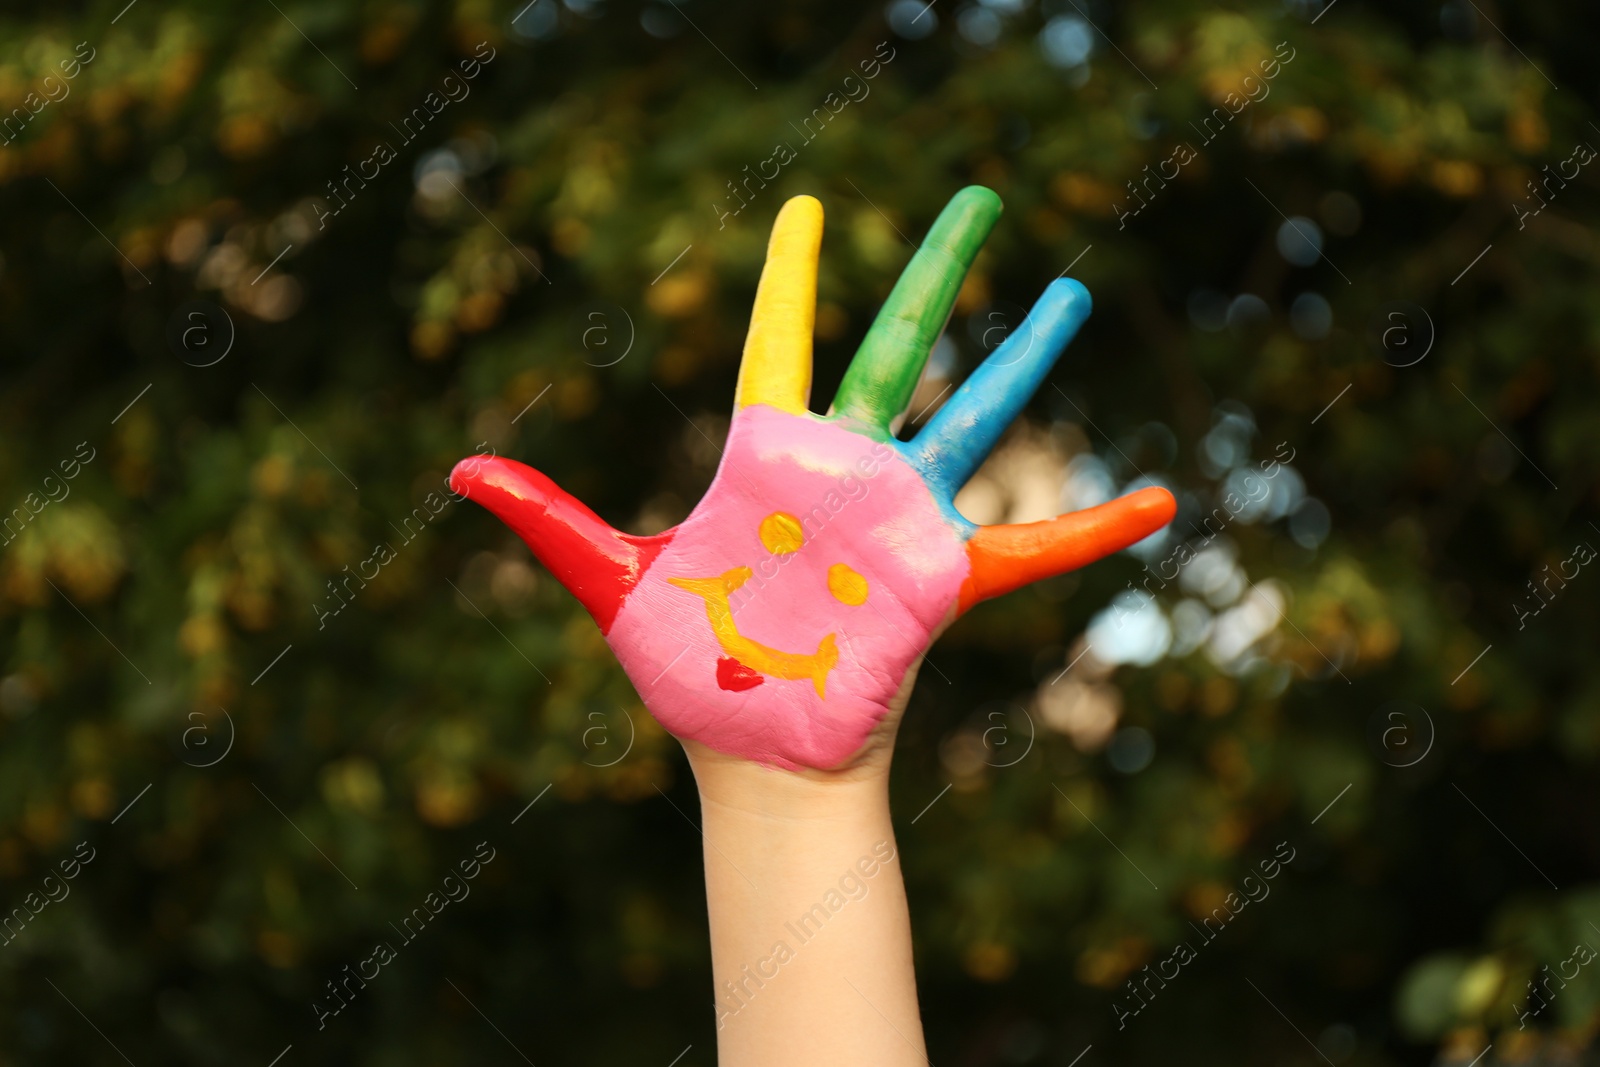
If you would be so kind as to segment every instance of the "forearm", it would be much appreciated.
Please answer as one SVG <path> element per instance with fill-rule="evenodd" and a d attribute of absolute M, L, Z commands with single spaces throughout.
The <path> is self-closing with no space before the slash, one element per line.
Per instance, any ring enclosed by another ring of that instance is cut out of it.
<path fill-rule="evenodd" d="M 926 1063 L 916 995 L 907 904 L 889 813 L 886 775 L 874 772 L 846 781 L 822 781 L 747 764 L 719 764 L 711 768 L 696 760 L 701 795 L 719 1046 L 721 1067 L 811 1067 L 818 1064 L 893 1067 Z"/>

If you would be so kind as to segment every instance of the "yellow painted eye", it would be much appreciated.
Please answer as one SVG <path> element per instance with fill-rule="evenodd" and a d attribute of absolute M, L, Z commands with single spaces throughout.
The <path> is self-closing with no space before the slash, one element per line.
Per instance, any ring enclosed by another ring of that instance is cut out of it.
<path fill-rule="evenodd" d="M 828 571 L 828 583 L 830 591 L 834 597 L 843 603 L 854 606 L 862 604 L 867 599 L 869 591 L 867 579 L 844 563 L 836 563 Z"/>
<path fill-rule="evenodd" d="M 803 544 L 803 532 L 800 522 L 791 513 L 775 512 L 762 519 L 758 529 L 760 540 L 767 550 L 776 554 L 787 554 L 797 551 Z"/>

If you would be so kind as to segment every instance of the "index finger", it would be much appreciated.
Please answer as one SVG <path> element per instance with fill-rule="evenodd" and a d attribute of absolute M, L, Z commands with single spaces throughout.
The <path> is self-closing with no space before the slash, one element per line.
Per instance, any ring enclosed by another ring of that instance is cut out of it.
<path fill-rule="evenodd" d="M 736 388 L 735 409 L 754 404 L 766 404 L 796 415 L 807 411 L 812 370 L 818 265 L 824 213 L 819 202 L 811 196 L 796 196 L 784 204 L 775 221 L 753 309 Z"/>

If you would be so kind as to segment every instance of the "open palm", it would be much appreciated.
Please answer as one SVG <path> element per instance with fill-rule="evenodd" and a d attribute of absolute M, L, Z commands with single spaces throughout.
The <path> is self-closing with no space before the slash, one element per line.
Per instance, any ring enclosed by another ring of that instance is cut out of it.
<path fill-rule="evenodd" d="M 1148 488 L 1092 509 L 1032 524 L 978 527 L 958 514 L 951 501 L 1021 410 L 1091 310 L 1089 294 L 1076 280 L 1053 281 L 1023 323 L 908 443 L 895 439 L 890 424 L 905 409 L 977 251 L 1001 212 L 995 193 L 971 186 L 956 195 L 937 220 L 864 338 L 826 417 L 808 411 L 822 208 L 811 196 L 791 199 L 776 220 L 747 338 L 730 432 L 716 478 L 685 522 L 654 537 L 621 534 L 533 468 L 501 458 L 464 460 L 452 474 L 452 486 L 504 520 L 593 615 L 647 706 L 668 731 L 726 754 L 782 767 L 828 769 L 849 763 L 881 724 L 892 729 L 908 676 L 941 628 L 978 601 L 1086 564 L 1143 539 L 1171 520 L 1176 504 L 1166 489 Z"/>

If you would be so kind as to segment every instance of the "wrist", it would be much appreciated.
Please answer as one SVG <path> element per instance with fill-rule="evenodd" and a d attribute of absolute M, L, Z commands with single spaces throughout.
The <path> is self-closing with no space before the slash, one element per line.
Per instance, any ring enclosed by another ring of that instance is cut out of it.
<path fill-rule="evenodd" d="M 886 816 L 888 808 L 888 760 L 864 760 L 836 770 L 786 769 L 770 767 L 722 754 L 695 741 L 683 742 L 699 790 L 702 806 L 708 813 L 775 823 L 859 820 L 863 815 Z"/>

